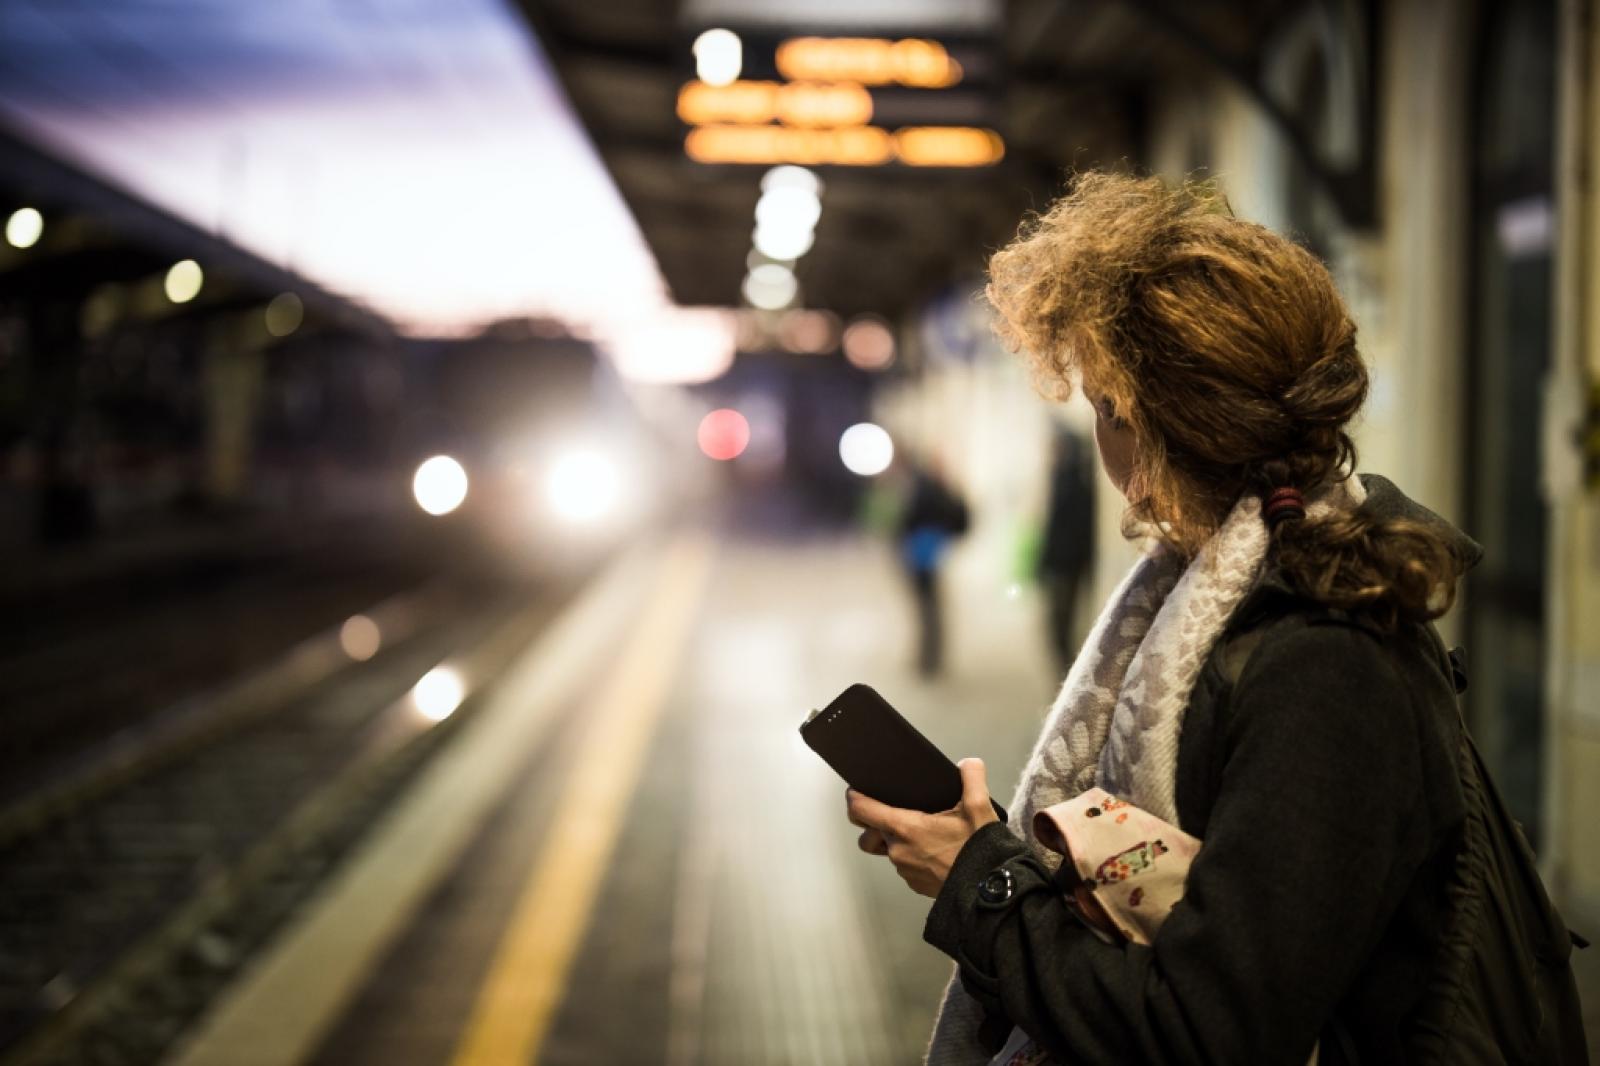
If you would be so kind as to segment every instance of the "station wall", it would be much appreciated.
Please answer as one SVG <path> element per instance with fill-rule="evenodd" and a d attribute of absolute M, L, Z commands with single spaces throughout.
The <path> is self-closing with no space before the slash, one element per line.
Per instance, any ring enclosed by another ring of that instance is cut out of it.
<path fill-rule="evenodd" d="M 1596 411 L 1595 382 L 1600 381 L 1600 194 L 1591 177 L 1600 163 L 1600 64 L 1600 11 L 1592 0 L 1561 4 L 1559 25 L 1557 188 L 1557 271 L 1555 305 L 1555 359 L 1546 391 L 1545 424 L 1540 428 L 1544 447 L 1544 491 L 1551 504 L 1550 555 L 1552 567 L 1548 613 L 1551 641 L 1546 653 L 1551 745 L 1547 766 L 1545 804 L 1552 817 L 1550 868 L 1572 921 L 1590 931 L 1600 927 L 1600 824 L 1593 815 L 1600 807 L 1600 488 L 1595 481 L 1595 454 L 1582 452 L 1585 435 L 1593 446 Z"/>

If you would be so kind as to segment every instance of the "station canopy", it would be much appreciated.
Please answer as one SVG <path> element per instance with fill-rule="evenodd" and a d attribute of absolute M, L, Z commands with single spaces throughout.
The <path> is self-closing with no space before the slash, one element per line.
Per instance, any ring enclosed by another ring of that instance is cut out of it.
<path fill-rule="evenodd" d="M 674 378 L 665 349 L 731 344 L 730 329 L 705 310 L 764 302 L 894 318 L 950 283 L 976 279 L 986 256 L 1059 187 L 1069 168 L 1141 159 L 1156 94 L 1223 72 L 1251 90 L 1265 41 L 1317 4 L 1301 0 L 434 0 L 355 5 L 324 0 L 263 4 L 170 0 L 157 4 L 0 2 L 0 125 L 210 233 L 373 309 L 409 333 L 460 334 L 501 318 L 547 315 L 654 362 L 647 375 Z M 820 180 L 817 211 L 792 189 L 758 211 L 770 170 L 798 163 Z M 698 45 L 727 66 L 731 38 L 735 67 L 703 78 Z M 771 259 L 792 272 L 793 281 L 754 270 Z M 714 372 L 720 355 L 683 377 Z"/>
<path fill-rule="evenodd" d="M 1145 135 L 1154 99 L 1222 74 L 1249 82 L 1257 79 L 1264 42 L 1315 5 L 1284 0 L 687 0 L 675 3 L 653 0 L 516 0 L 547 46 L 572 102 L 645 235 L 675 299 L 681 304 L 736 304 L 752 260 L 752 229 L 764 172 L 781 162 L 804 164 L 822 179 L 821 211 L 809 244 L 793 265 L 804 306 L 895 316 L 946 283 L 978 278 L 986 253 L 1010 237 L 1024 213 L 1060 189 L 1069 168 L 1122 163 L 1147 165 Z M 728 85 L 705 85 L 694 49 L 702 34 L 723 29 L 738 39 L 738 73 Z M 948 58 L 947 77 L 927 73 L 939 55 Z"/>

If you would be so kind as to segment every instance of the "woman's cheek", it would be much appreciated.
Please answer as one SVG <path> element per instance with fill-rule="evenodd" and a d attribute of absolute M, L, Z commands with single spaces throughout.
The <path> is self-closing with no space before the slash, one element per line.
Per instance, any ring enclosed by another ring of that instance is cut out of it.
<path fill-rule="evenodd" d="M 1133 467 L 1133 433 L 1128 427 L 1114 428 L 1110 421 L 1098 416 L 1095 423 L 1095 439 L 1105 472 L 1115 487 L 1125 495 Z"/>

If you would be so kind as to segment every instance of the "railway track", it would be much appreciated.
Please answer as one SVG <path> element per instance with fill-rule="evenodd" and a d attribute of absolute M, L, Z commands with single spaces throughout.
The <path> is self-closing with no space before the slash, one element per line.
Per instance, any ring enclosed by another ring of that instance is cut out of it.
<path fill-rule="evenodd" d="M 315 886 L 420 764 L 470 712 L 487 687 L 575 587 L 571 580 L 562 586 L 477 588 L 379 610 L 389 639 L 371 660 L 307 669 L 319 649 L 315 640 L 296 650 L 295 668 L 241 685 L 237 698 L 189 710 L 167 728 L 0 812 L 0 1066 L 68 1063 L 113 1066 L 154 1062 L 227 980 Z M 453 714 L 436 704 L 420 714 L 412 686 L 443 663 L 463 686 L 462 702 Z"/>

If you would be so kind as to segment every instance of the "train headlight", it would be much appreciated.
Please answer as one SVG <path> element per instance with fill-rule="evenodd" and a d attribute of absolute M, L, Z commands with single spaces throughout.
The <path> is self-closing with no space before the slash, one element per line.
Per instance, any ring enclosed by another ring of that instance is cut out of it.
<path fill-rule="evenodd" d="M 465 499 L 468 489 L 467 474 L 459 462 L 449 456 L 439 455 L 428 459 L 419 466 L 413 478 L 413 493 L 417 503 L 427 513 L 437 516 L 447 514 L 458 508 Z"/>
<path fill-rule="evenodd" d="M 618 511 L 622 503 L 622 471 L 614 458 L 599 451 L 587 450 L 574 450 L 559 456 L 549 469 L 545 484 L 546 501 L 552 510 L 564 520 L 581 524 L 591 523 L 611 516 Z"/>

